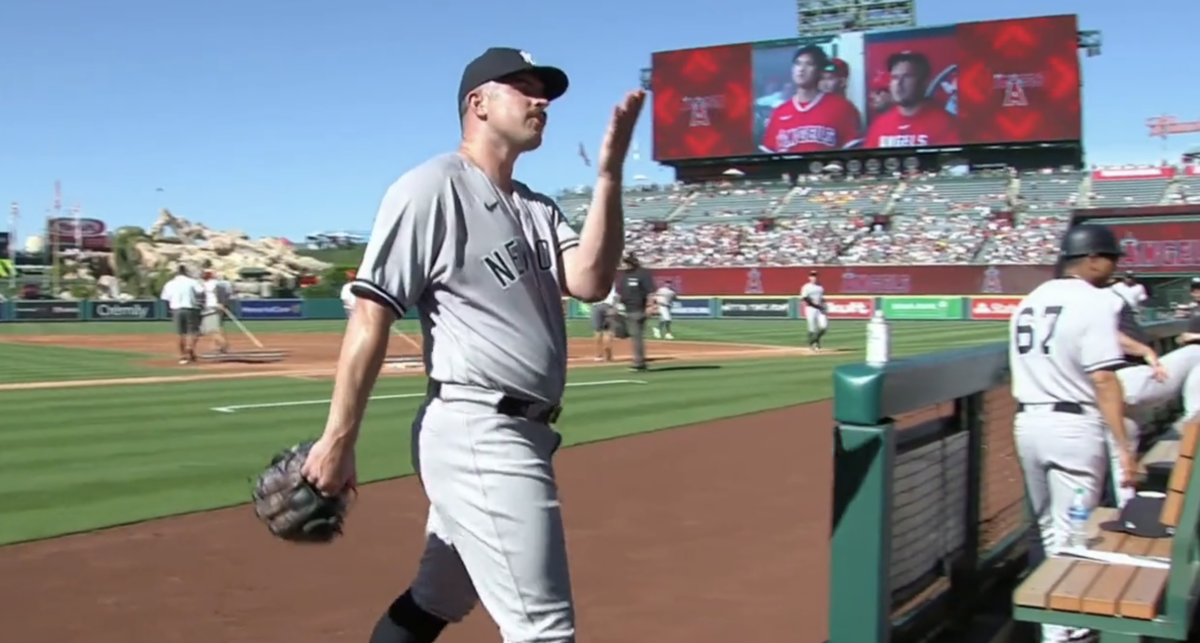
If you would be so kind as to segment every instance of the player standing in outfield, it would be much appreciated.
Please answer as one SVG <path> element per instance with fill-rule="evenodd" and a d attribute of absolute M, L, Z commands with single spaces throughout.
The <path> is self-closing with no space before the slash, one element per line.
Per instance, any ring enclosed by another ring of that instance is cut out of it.
<path fill-rule="evenodd" d="M 821 348 L 821 340 L 828 327 L 828 318 L 826 312 L 825 289 L 819 282 L 817 271 L 812 271 L 809 275 L 808 282 L 801 287 L 800 296 L 804 303 L 804 313 L 808 330 L 808 346 L 815 352 L 819 352 Z"/>
<path fill-rule="evenodd" d="M 426 398 L 412 424 L 412 459 L 430 503 L 425 546 L 414 581 L 378 619 L 370 643 L 432 643 L 449 623 L 459 622 L 481 601 L 507 642 L 574 643 L 575 615 L 564 532 L 552 458 L 562 439 L 552 427 L 560 413 L 567 367 L 567 336 L 560 300 L 564 294 L 589 303 L 603 299 L 614 282 L 624 243 L 622 192 L 624 164 L 646 93 L 632 91 L 614 108 L 596 160 L 598 175 L 582 232 L 575 232 L 553 200 L 512 179 L 518 157 L 541 146 L 549 104 L 567 91 L 569 78 L 558 68 L 537 65 L 527 52 L 493 47 L 467 65 L 461 78 L 456 103 L 461 125 L 461 144 L 457 152 L 439 155 L 403 175 L 384 195 L 353 289 L 357 301 L 342 344 L 325 432 L 312 448 L 302 471 L 321 493 L 343 494 L 355 482 L 355 446 L 368 400 L 386 354 L 392 324 L 415 306 L 420 316 L 428 387 Z"/>
<path fill-rule="evenodd" d="M 771 113 L 760 145 L 763 151 L 779 153 L 799 153 L 838 150 L 857 143 L 861 135 L 861 117 L 857 109 L 843 95 L 822 93 L 820 86 L 822 75 L 831 62 L 824 50 L 814 44 L 798 49 L 793 59 L 792 80 L 796 87 L 795 94 Z"/>
<path fill-rule="evenodd" d="M 1063 239 L 1060 256 L 1062 277 L 1043 283 L 1020 302 L 1010 322 L 1009 351 L 1013 396 L 1018 405 L 1013 428 L 1029 501 L 1036 519 L 1046 557 L 1067 546 L 1070 527 L 1069 511 L 1076 494 L 1081 493 L 1088 508 L 1097 507 L 1108 466 L 1107 426 L 1114 435 L 1124 480 L 1132 481 L 1136 471 L 1136 458 L 1125 432 L 1123 392 L 1115 370 L 1124 363 L 1118 329 L 1118 302 L 1104 288 L 1121 254 L 1115 235 L 1106 226 L 1082 225 L 1070 229 Z M 1060 643 L 1087 632 L 1047 624 L 1043 629 L 1043 641 Z"/>
<path fill-rule="evenodd" d="M 942 107 L 928 97 L 927 93 L 932 74 L 930 62 L 925 55 L 915 52 L 900 52 L 888 57 L 887 66 L 890 75 L 889 86 L 893 106 L 872 121 L 868 128 L 864 147 L 869 148 L 903 148 L 958 144 L 960 139 L 956 120 Z"/>
<path fill-rule="evenodd" d="M 180 353 L 179 364 L 188 364 L 196 360 L 195 347 L 200 328 L 200 302 L 203 295 L 203 288 L 201 283 L 189 275 L 186 266 L 179 265 L 175 276 L 165 284 L 160 295 L 161 299 L 167 302 L 178 337 L 178 345 Z"/>
<path fill-rule="evenodd" d="M 675 339 L 672 332 L 672 307 L 677 298 L 677 294 L 668 280 L 655 292 L 655 302 L 659 318 L 658 326 L 654 330 L 655 338 Z"/>
<path fill-rule="evenodd" d="M 343 285 L 340 292 L 340 298 L 343 304 L 347 319 L 351 318 L 356 305 L 357 298 L 353 291 L 353 282 L 351 281 Z"/>
<path fill-rule="evenodd" d="M 228 282 L 218 279 L 211 270 L 205 270 L 202 286 L 204 295 L 204 306 L 201 314 L 200 325 L 200 334 L 214 339 L 219 353 L 224 353 L 228 351 L 229 343 L 223 328 L 232 289 Z"/>

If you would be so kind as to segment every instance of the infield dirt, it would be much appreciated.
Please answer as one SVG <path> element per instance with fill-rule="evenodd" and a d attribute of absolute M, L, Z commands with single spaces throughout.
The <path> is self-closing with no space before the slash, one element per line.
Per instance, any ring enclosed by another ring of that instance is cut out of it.
<path fill-rule="evenodd" d="M 277 362 L 202 362 L 180 366 L 175 336 L 160 334 L 132 335 L 84 335 L 0 336 L 0 341 L 18 343 L 126 352 L 146 355 L 145 365 L 161 369 L 177 369 L 179 374 L 81 380 L 12 383 L 0 385 L 0 390 L 28 390 L 248 378 L 259 377 L 301 377 L 319 379 L 332 377 L 341 343 L 341 335 L 329 333 L 266 334 L 257 337 L 265 347 L 283 352 L 284 358 Z M 718 361 L 762 358 L 815 356 L 809 349 L 728 343 L 647 340 L 648 360 L 653 364 L 675 361 Z M 614 345 L 614 363 L 596 362 L 594 358 L 594 342 L 589 339 L 572 338 L 568 347 L 570 368 L 609 366 L 630 361 L 629 341 L 617 341 Z M 393 341 L 389 356 L 419 358 L 420 337 L 409 337 L 407 341 Z M 257 350 L 245 337 L 232 338 L 232 353 Z M 422 375 L 421 368 L 405 370 L 384 368 L 383 374 L 391 376 Z M 212 344 L 201 343 L 197 352 L 212 351 Z M 821 355 L 836 354 L 840 351 L 823 351 Z"/>

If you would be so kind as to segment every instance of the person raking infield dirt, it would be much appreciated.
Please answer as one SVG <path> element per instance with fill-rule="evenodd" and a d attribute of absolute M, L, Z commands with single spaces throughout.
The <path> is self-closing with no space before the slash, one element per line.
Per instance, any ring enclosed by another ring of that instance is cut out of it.
<path fill-rule="evenodd" d="M 438 156 L 403 175 L 385 194 L 353 290 L 357 300 L 343 340 L 325 434 L 311 446 L 301 472 L 322 495 L 340 496 L 356 484 L 355 445 L 365 409 L 385 355 L 392 323 L 415 305 L 420 315 L 429 393 L 412 424 L 413 462 L 430 502 L 424 548 L 416 578 L 377 622 L 369 643 L 432 643 L 448 623 L 459 622 L 480 601 L 498 625 L 505 642 L 574 642 L 575 616 L 564 534 L 552 458 L 562 438 L 551 426 L 559 415 L 566 374 L 567 342 L 561 295 L 596 303 L 609 293 L 623 249 L 622 179 L 624 162 L 646 94 L 630 91 L 614 109 L 597 159 L 598 174 L 592 203 L 581 232 L 574 231 L 554 202 L 512 178 L 517 157 L 540 147 L 550 104 L 568 89 L 567 74 L 556 68 L 538 65 L 527 52 L 493 47 L 471 62 L 463 72 L 457 102 L 463 131 L 459 151 Z"/>

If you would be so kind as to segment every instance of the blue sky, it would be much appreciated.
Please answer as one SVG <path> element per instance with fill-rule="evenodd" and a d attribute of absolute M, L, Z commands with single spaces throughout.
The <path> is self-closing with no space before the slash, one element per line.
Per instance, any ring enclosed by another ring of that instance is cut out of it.
<path fill-rule="evenodd" d="M 218 228 L 297 238 L 316 230 L 368 229 L 383 189 L 401 173 L 431 155 L 455 147 L 458 130 L 454 96 L 463 64 L 489 46 L 515 46 L 568 71 L 573 84 L 568 94 L 552 108 L 546 144 L 519 164 L 518 176 L 542 191 L 590 183 L 593 175 L 576 154 L 580 141 L 594 154 L 612 105 L 637 82 L 653 51 L 795 36 L 795 0 L 738 3 L 738 12 L 712 0 L 610 0 L 600 3 L 459 0 L 442 4 L 418 2 L 283 0 L 6 0 L 0 8 L 0 186 L 0 204 L 16 201 L 22 206 L 23 238 L 52 202 L 54 180 L 61 180 L 65 210 L 78 202 L 84 215 L 117 225 L 148 225 L 163 204 L 182 216 Z M 1082 27 L 1104 32 L 1104 56 L 1083 60 L 1085 145 L 1091 162 L 1156 161 L 1164 156 L 1161 141 L 1147 137 L 1145 118 L 1167 112 L 1185 120 L 1200 119 L 1200 87 L 1186 71 L 1200 14 L 1196 1 L 1160 0 L 1144 13 L 1122 3 L 1055 0 L 985 3 L 918 0 L 918 22 L 922 25 L 1047 14 L 1079 13 Z M 651 162 L 649 109 L 636 135 L 644 155 L 629 171 L 660 179 L 670 176 Z M 1170 141 L 1169 158 L 1200 141 L 1195 134 Z"/>

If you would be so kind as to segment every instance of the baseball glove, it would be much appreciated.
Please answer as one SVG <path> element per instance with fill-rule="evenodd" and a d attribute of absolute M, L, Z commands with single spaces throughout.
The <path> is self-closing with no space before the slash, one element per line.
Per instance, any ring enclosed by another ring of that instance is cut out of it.
<path fill-rule="evenodd" d="M 256 515 L 268 528 L 274 536 L 287 541 L 302 543 L 329 543 L 342 533 L 345 515 L 348 509 L 349 492 L 333 497 L 324 496 L 302 475 L 301 469 L 314 442 L 308 441 L 289 448 L 275 455 L 266 469 L 258 477 L 251 493 Z"/>

